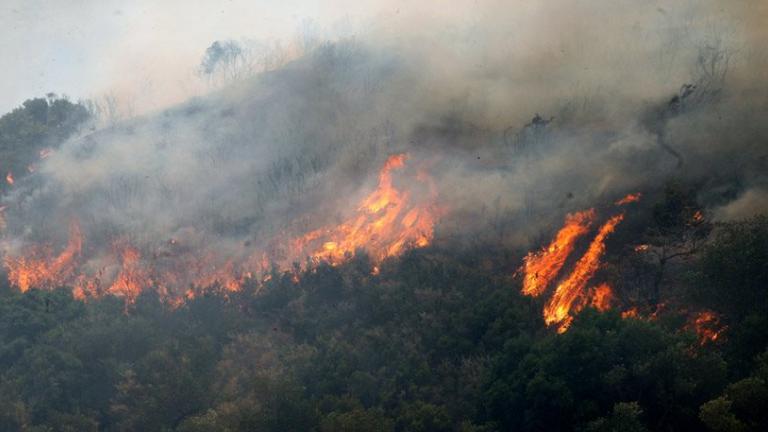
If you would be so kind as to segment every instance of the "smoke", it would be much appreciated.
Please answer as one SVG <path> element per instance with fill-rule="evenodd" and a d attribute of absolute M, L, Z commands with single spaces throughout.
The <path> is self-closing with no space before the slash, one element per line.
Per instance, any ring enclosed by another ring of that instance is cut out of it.
<path fill-rule="evenodd" d="M 268 245 L 280 234 L 304 232 L 342 220 L 375 184 L 378 169 L 389 154 L 407 152 L 409 163 L 428 172 L 438 187 L 440 204 L 448 210 L 438 230 L 448 237 L 474 232 L 512 243 L 526 243 L 532 234 L 561 220 L 563 213 L 611 201 L 627 192 L 660 186 L 666 179 L 681 178 L 702 183 L 701 200 L 727 218 L 766 211 L 765 188 L 766 140 L 766 35 L 757 16 L 766 16 L 766 7 L 748 11 L 748 3 L 684 2 L 577 1 L 566 2 L 467 2 L 451 8 L 428 5 L 379 8 L 372 18 L 360 19 L 359 33 L 315 46 L 283 65 L 159 112 L 138 117 L 69 141 L 5 197 L 8 254 L 20 254 L 26 244 L 40 242 L 66 243 L 69 220 L 79 219 L 95 269 L 102 250 L 118 239 L 126 239 L 141 250 L 162 253 L 167 244 L 182 239 L 186 248 L 231 258 Z M 199 47 L 202 54 L 211 41 Z"/>
<path fill-rule="evenodd" d="M 736 199 L 726 205 L 716 209 L 715 214 L 715 219 L 726 221 L 743 220 L 757 214 L 764 214 L 768 208 L 768 191 L 759 189 L 749 189 Z"/>

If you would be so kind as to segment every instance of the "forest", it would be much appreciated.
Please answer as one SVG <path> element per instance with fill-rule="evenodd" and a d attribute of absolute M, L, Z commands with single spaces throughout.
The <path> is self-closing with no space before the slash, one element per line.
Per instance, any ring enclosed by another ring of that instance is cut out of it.
<path fill-rule="evenodd" d="M 2 429 L 35 431 L 144 430 L 213 431 L 252 430 L 256 431 L 319 430 L 325 431 L 402 430 L 414 431 L 569 430 L 607 431 L 678 430 L 757 431 L 766 428 L 765 404 L 768 399 L 768 345 L 765 285 L 768 280 L 768 220 L 761 218 L 718 228 L 717 238 L 684 271 L 693 281 L 685 294 L 694 302 L 724 311 L 721 324 L 728 327 L 721 338 L 704 345 L 674 312 L 652 319 L 622 318 L 618 311 L 584 310 L 565 334 L 557 334 L 544 326 L 535 301 L 520 295 L 518 283 L 492 270 L 496 254 L 433 248 L 418 250 L 386 263 L 375 277 L 364 252 L 342 266 L 320 265 L 301 274 L 298 283 L 288 274 L 275 273 L 257 295 L 252 288 L 229 294 L 212 292 L 171 310 L 148 290 L 128 310 L 120 299 L 109 297 L 86 303 L 73 299 L 70 290 L 16 292 L 5 284 L 0 301 Z"/>
<path fill-rule="evenodd" d="M 12 0 L 1 15 L 0 146 L 0 432 L 545 432 L 757 432 L 768 431 L 768 26 L 768 2 L 699 0 L 537 2 L 481 0 L 432 1 L 132 2 L 109 0 L 40 5 Z"/>
<path fill-rule="evenodd" d="M 613 253 L 604 263 L 614 278 L 656 278 L 661 271 L 676 275 L 659 297 L 658 284 L 643 284 L 637 315 L 586 307 L 563 335 L 546 326 L 540 314 L 543 299 L 521 295 L 521 279 L 509 263 L 526 252 L 507 247 L 470 244 L 449 239 L 387 259 L 377 268 L 363 249 L 338 266 L 323 262 L 287 270 L 274 267 L 263 282 L 249 281 L 236 293 L 215 286 L 179 304 L 170 306 L 152 289 L 144 290 L 131 305 L 115 295 L 79 301 L 69 288 L 17 290 L 3 280 L 0 299 L 0 429 L 11 431 L 482 431 L 520 430 L 631 431 L 661 430 L 761 431 L 768 427 L 768 321 L 768 218 L 760 216 L 743 221 L 707 223 L 704 242 L 678 261 L 669 255 L 637 263 L 634 252 Z M 55 97 L 31 100 L 0 120 L 4 155 L 26 139 L 49 145 L 75 132 L 88 115 L 88 107 Z M 671 181 L 647 198 L 651 201 L 639 215 L 646 239 L 655 244 L 678 244 L 691 212 L 696 209 L 694 185 Z M 718 311 L 717 338 L 687 324 L 688 308 Z"/>

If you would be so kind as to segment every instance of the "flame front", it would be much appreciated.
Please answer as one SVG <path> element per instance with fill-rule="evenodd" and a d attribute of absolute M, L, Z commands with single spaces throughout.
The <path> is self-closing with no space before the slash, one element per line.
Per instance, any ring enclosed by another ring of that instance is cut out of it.
<path fill-rule="evenodd" d="M 609 218 L 600 228 L 584 254 L 576 263 L 566 278 L 561 280 L 544 306 L 543 315 L 545 323 L 549 326 L 556 325 L 559 333 L 566 332 L 575 314 L 582 310 L 588 304 L 601 311 L 607 310 L 616 302 L 612 288 L 605 282 L 589 289 L 585 287 L 601 266 L 601 259 L 605 252 L 605 240 L 625 217 L 622 213 Z M 588 232 L 596 217 L 594 209 L 567 215 L 565 225 L 559 231 L 548 247 L 538 252 L 528 254 L 518 272 L 523 274 L 523 285 L 521 293 L 535 297 L 542 295 L 550 284 L 557 276 L 575 247 L 576 240 Z M 617 207 L 640 201 L 642 193 L 629 194 L 614 203 Z M 635 247 L 636 252 L 647 250 L 646 244 Z"/>
<path fill-rule="evenodd" d="M 119 244 L 114 247 L 119 251 L 118 254 L 120 258 L 120 270 L 114 281 L 108 289 L 109 293 L 124 297 L 128 302 L 133 302 L 141 292 L 143 288 L 148 287 L 151 283 L 151 279 L 145 267 L 142 265 L 140 252 L 128 244 L 122 245 Z"/>
<path fill-rule="evenodd" d="M 337 263 L 352 255 L 357 249 L 366 249 L 376 263 L 388 257 L 399 255 L 408 247 L 425 247 L 431 243 L 435 221 L 438 213 L 434 204 L 435 187 L 425 175 L 418 175 L 416 180 L 427 185 L 430 193 L 430 202 L 423 206 L 419 206 L 414 202 L 411 192 L 399 190 L 392 185 L 392 171 L 403 168 L 407 157 L 404 153 L 389 157 L 380 173 L 376 190 L 362 200 L 356 211 L 356 215 L 336 226 L 319 229 L 300 237 L 293 242 L 293 250 L 317 260 L 326 260 L 332 263 Z"/>
<path fill-rule="evenodd" d="M 624 214 L 619 214 L 609 219 L 601 228 L 585 253 L 575 265 L 574 269 L 567 279 L 560 283 L 544 309 L 544 320 L 547 325 L 559 324 L 558 332 L 564 332 L 568 327 L 572 319 L 570 313 L 572 307 L 576 301 L 584 296 L 584 289 L 586 285 L 598 269 L 600 264 L 600 260 L 605 250 L 605 239 L 614 231 L 616 226 L 623 220 Z"/>
<path fill-rule="evenodd" d="M 560 229 L 553 241 L 545 248 L 538 252 L 528 254 L 524 259 L 524 263 L 521 269 L 524 275 L 522 293 L 526 295 L 535 296 L 541 295 L 549 284 L 557 275 L 565 263 L 567 258 L 573 250 L 577 239 L 587 233 L 595 217 L 594 209 L 567 215 L 564 227 Z"/>
<path fill-rule="evenodd" d="M 66 285 L 72 286 L 74 296 L 82 299 L 109 294 L 123 297 L 128 304 L 134 302 L 144 289 L 152 288 L 173 305 L 197 295 L 194 290 L 215 287 L 228 291 L 237 291 L 258 270 L 265 280 L 273 262 L 285 270 L 308 257 L 314 260 L 326 260 L 335 264 L 342 262 L 359 249 L 366 249 L 374 262 L 403 253 L 408 247 L 424 247 L 431 243 L 438 210 L 435 204 L 436 190 L 429 176 L 420 170 L 407 189 L 398 189 L 393 182 L 393 172 L 404 169 L 407 158 L 405 154 L 390 156 L 379 173 L 377 188 L 356 205 L 354 215 L 338 225 L 317 229 L 299 236 L 281 235 L 270 242 L 284 247 L 280 254 L 276 254 L 244 246 L 228 255 L 214 248 L 207 248 L 193 229 L 158 246 L 138 248 L 127 237 L 118 236 L 107 249 L 90 244 L 87 256 L 83 259 L 83 236 L 77 220 L 71 223 L 67 246 L 57 256 L 52 246 L 31 245 L 14 252 L 6 251 L 4 262 L 11 284 L 23 292 L 33 288 L 51 289 Z M 426 200 L 420 193 L 419 188 L 428 190 Z M 46 158 L 50 153 L 40 154 Z"/>
<path fill-rule="evenodd" d="M 82 236 L 80 227 L 77 221 L 73 221 L 69 228 L 69 239 L 66 248 L 58 255 L 53 254 L 50 246 L 34 247 L 23 256 L 15 257 L 6 256 L 4 260 L 10 283 L 24 292 L 33 287 L 37 287 L 50 289 L 66 283 L 72 276 L 75 269 L 77 256 L 82 252 Z"/>

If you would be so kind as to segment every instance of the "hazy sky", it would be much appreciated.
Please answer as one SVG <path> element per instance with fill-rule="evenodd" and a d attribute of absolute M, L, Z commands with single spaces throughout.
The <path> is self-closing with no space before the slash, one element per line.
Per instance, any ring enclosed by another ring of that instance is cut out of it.
<path fill-rule="evenodd" d="M 768 14 L 768 0 L 652 0 L 644 3 L 631 0 L 564 0 L 548 2 L 525 0 L 121 0 L 0 0 L 0 114 L 28 99 L 52 91 L 75 99 L 99 97 L 109 93 L 132 105 L 135 114 L 160 108 L 206 91 L 205 85 L 195 73 L 205 49 L 216 39 L 278 40 L 289 47 L 307 27 L 315 30 L 321 39 L 366 35 L 375 32 L 402 39 L 400 45 L 408 49 L 422 35 L 433 39 L 425 45 L 431 58 L 438 58 L 448 45 L 463 46 L 472 57 L 512 57 L 529 50 L 544 62 L 559 61 L 568 67 L 568 79 L 573 79 L 572 64 L 616 58 L 620 62 L 624 49 L 607 49 L 597 58 L 585 58 L 582 53 L 600 46 L 613 44 L 633 49 L 677 28 L 684 37 L 691 23 L 722 22 L 720 15 L 734 15 L 737 28 L 761 29 Z M 476 41 L 466 37 L 473 34 L 483 34 Z M 660 53 L 675 52 L 671 45 Z M 603 72 L 616 73 L 614 65 Z M 471 29 L 467 32 L 456 32 L 457 28 Z M 467 39 L 456 44 L 455 37 Z"/>
<path fill-rule="evenodd" d="M 122 87 L 130 87 L 131 92 L 145 93 L 144 99 L 160 105 L 188 96 L 200 84 L 194 74 L 195 68 L 205 49 L 214 40 L 232 38 L 273 39 L 290 42 L 309 20 L 327 36 L 352 31 L 352 23 L 375 14 L 396 14 L 408 1 L 371 2 L 344 0 L 162 0 L 0 0 L 0 112 L 5 112 L 28 98 L 42 95 L 50 91 L 67 94 L 74 99 L 93 96 Z M 153 93 L 163 94 L 152 98 Z"/>

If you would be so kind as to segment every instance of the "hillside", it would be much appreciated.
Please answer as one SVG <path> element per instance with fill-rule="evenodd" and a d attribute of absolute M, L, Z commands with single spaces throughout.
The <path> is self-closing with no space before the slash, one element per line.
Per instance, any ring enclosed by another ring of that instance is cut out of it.
<path fill-rule="evenodd" d="M 306 42 L 300 48 L 217 39 L 205 51 L 196 75 L 209 89 L 182 102 L 116 119 L 96 100 L 74 101 L 54 93 L 28 100 L 0 118 L 0 256 L 0 431 L 420 431 L 763 431 L 768 424 L 768 200 L 768 82 L 763 31 L 738 6 L 642 7 L 642 15 L 579 3 L 571 17 L 548 6 L 482 7 L 487 13 L 460 27 L 429 25 L 454 15 L 392 25 L 382 17 L 367 35 Z"/>

